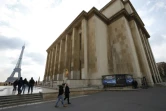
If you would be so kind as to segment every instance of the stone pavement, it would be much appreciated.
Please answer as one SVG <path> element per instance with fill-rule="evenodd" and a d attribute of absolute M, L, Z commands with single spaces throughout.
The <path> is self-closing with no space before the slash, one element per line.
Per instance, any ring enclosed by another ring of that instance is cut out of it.
<path fill-rule="evenodd" d="M 69 111 L 166 111 L 166 88 L 164 87 L 159 87 L 161 88 L 156 87 L 154 88 L 144 89 L 137 91 L 105 91 L 103 92 L 90 95 L 76 98 L 71 99 L 71 103 L 73 103 L 64 108 L 59 102 L 59 108 L 55 108 L 54 105 L 55 105 L 55 101 L 47 102 L 39 104 L 31 105 L 7 109 L 2 109 L 2 111 L 47 111 L 62 111 L 60 110 Z"/>

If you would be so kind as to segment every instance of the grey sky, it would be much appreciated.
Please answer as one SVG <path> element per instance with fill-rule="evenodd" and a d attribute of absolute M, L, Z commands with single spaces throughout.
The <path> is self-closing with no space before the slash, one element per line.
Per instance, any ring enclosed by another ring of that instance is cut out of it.
<path fill-rule="evenodd" d="M 0 50 L 13 49 L 20 49 L 20 45 L 21 47 L 24 43 L 24 41 L 20 38 L 16 37 L 10 38 L 3 36 L 0 35 Z"/>

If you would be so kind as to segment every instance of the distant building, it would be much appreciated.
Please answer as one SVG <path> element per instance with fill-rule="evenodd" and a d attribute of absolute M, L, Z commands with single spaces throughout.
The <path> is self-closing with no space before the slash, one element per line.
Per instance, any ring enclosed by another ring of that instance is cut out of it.
<path fill-rule="evenodd" d="M 102 75 L 123 74 L 132 74 L 134 78 L 138 81 L 139 85 L 141 85 L 141 78 L 146 77 L 148 84 L 151 86 L 162 81 L 154 59 L 148 39 L 150 36 L 146 29 L 145 30 L 144 24 L 129 0 L 113 0 L 106 4 L 100 11 L 94 7 L 88 12 L 82 11 L 76 18 L 52 44 L 47 50 L 48 55 L 47 56 L 46 68 L 45 70 L 44 81 L 49 84 L 54 81 L 58 84 L 61 84 L 64 80 L 68 82 L 71 86 L 80 87 L 78 86 L 96 85 L 100 85 Z M 91 82 L 88 81 L 90 78 Z"/>
<path fill-rule="evenodd" d="M 5 83 L 4 82 L 0 82 L 0 86 L 4 86 Z"/>
<path fill-rule="evenodd" d="M 166 81 L 166 63 L 164 62 L 158 62 L 157 65 L 159 72 L 162 78 L 162 79 Z"/>

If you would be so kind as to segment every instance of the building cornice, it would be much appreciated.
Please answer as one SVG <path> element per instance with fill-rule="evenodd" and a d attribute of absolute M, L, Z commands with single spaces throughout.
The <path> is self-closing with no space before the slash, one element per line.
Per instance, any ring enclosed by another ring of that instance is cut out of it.
<path fill-rule="evenodd" d="M 117 0 L 111 0 L 110 2 L 105 5 L 101 10 L 100 8 L 100 12 L 104 11 L 106 9 Z"/>
<path fill-rule="evenodd" d="M 107 24 L 109 23 L 109 19 L 104 15 L 97 9 L 94 7 L 87 13 L 87 19 L 89 20 L 93 15 L 97 15 L 101 20 Z"/>

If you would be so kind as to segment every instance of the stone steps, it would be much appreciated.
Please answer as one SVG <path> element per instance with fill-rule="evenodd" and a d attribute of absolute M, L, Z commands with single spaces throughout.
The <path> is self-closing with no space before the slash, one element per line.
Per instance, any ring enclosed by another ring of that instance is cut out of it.
<path fill-rule="evenodd" d="M 29 104 L 37 102 L 42 102 L 43 100 L 42 94 L 38 93 L 39 94 L 32 94 L 18 95 L 3 96 L 0 96 L 0 108 L 10 107 L 13 106 L 17 106 L 25 104 Z"/>

